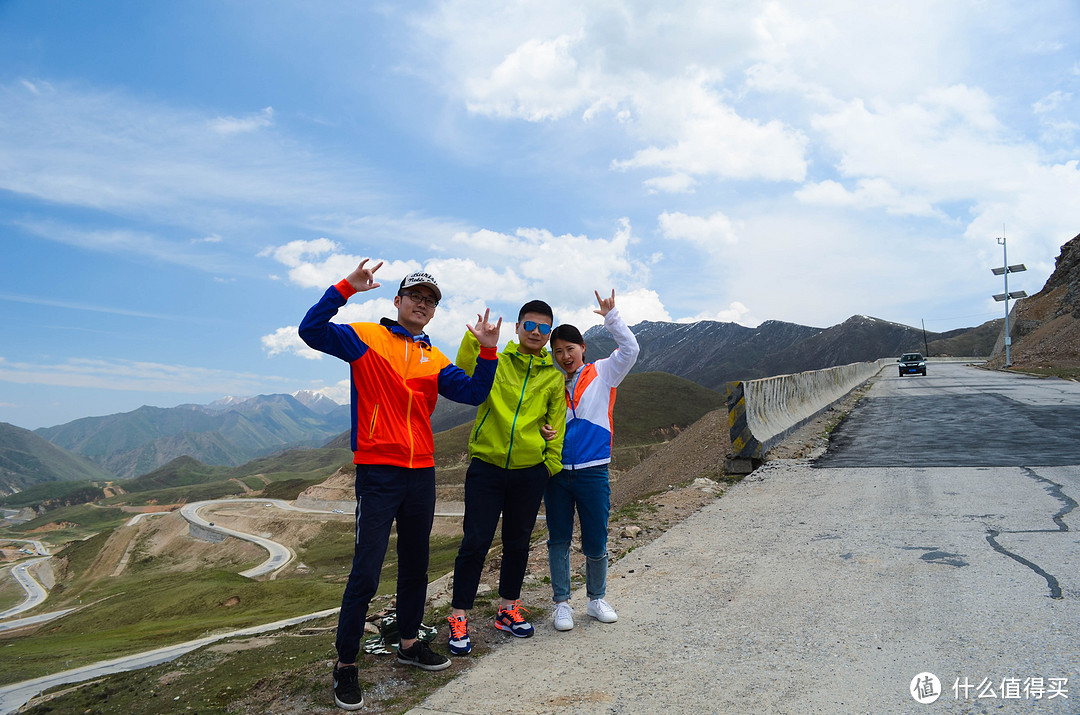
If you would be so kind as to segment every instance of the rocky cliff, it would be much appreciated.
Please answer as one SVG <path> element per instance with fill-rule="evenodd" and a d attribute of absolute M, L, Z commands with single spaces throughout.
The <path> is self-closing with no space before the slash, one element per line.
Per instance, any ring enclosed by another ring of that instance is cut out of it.
<path fill-rule="evenodd" d="M 1042 370 L 1051 369 L 1074 371 L 1080 368 L 1080 235 L 1063 245 L 1053 273 L 1039 293 L 1017 301 L 1010 313 L 1010 332 L 1012 336 L 1011 359 L 1013 367 Z M 1003 367 L 1005 360 L 1003 334 L 998 340 L 989 362 L 992 367 Z"/>

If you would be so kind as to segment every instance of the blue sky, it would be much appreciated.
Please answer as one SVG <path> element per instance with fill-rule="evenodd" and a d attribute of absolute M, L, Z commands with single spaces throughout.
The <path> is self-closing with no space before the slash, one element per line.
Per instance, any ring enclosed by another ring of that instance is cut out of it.
<path fill-rule="evenodd" d="M 722 320 L 753 326 L 770 318 L 826 328 L 858 313 L 937 331 L 980 324 L 1001 315 L 997 236 L 1008 235 L 1009 262 L 1028 265 L 1009 285 L 1035 293 L 1050 274 L 1061 245 L 1080 232 L 1080 10 L 1075 2 L 729 2 L 721 1 L 367 2 L 71 2 L 0 0 L 0 318 L 0 420 L 33 429 L 94 415 L 243 395 L 315 389 L 343 401 L 346 366 L 304 348 L 294 330 L 307 308 L 364 256 L 383 260 L 382 290 L 347 305 L 341 320 L 368 320 L 391 314 L 392 285 L 412 269 L 436 274 L 446 295 L 428 332 L 451 357 L 467 323 L 486 306 L 512 320 L 523 301 L 539 296 L 554 305 L 557 321 L 592 326 L 593 290 L 614 290 L 628 322 Z"/>

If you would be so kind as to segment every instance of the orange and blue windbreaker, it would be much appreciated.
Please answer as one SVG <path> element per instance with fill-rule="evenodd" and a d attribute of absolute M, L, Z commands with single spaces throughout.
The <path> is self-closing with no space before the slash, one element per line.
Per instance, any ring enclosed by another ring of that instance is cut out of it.
<path fill-rule="evenodd" d="M 307 313 L 299 328 L 299 335 L 309 347 L 349 362 L 351 370 L 351 446 L 356 464 L 378 464 L 415 468 L 433 466 L 433 437 L 430 418 L 440 394 L 454 401 L 475 405 L 484 401 L 490 391 L 497 364 L 497 351 L 493 348 L 482 349 L 472 376 L 460 369 L 431 344 L 426 334 L 413 336 L 396 322 L 340 324 L 329 322 L 356 291 L 344 280 L 328 289 L 320 300 Z"/>

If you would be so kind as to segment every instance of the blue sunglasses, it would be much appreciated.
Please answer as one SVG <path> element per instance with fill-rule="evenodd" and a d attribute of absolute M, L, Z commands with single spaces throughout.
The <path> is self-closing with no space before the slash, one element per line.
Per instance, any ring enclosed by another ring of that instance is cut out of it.
<path fill-rule="evenodd" d="M 551 330 L 551 325 L 540 323 L 533 321 L 523 321 L 522 326 L 525 332 L 531 332 L 536 329 L 538 329 L 542 335 L 548 335 Z"/>

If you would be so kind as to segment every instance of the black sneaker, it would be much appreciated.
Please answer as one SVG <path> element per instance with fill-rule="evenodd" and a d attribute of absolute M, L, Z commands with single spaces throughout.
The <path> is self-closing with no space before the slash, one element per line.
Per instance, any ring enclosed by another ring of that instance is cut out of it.
<path fill-rule="evenodd" d="M 399 663 L 414 665 L 428 671 L 437 671 L 450 667 L 450 661 L 447 657 L 432 651 L 427 642 L 422 640 L 417 640 L 412 646 L 404 650 L 399 646 L 397 652 L 397 659 Z"/>
<path fill-rule="evenodd" d="M 358 680 L 358 668 L 354 665 L 334 668 L 333 679 L 335 702 L 339 708 L 351 711 L 361 709 L 364 705 L 363 695 Z"/>

